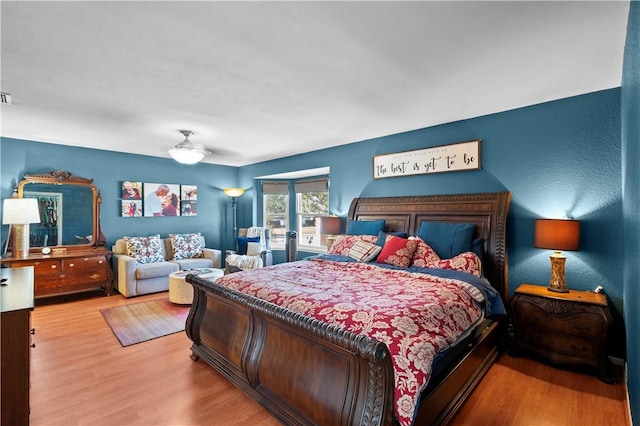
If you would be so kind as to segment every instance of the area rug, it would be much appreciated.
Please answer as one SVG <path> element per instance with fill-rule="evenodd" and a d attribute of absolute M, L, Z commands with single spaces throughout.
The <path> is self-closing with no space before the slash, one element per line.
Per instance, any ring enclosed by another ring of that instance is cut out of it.
<path fill-rule="evenodd" d="M 185 322 L 189 312 L 189 306 L 176 305 L 165 299 L 139 303 L 104 309 L 100 311 L 116 337 L 123 347 L 146 341 L 178 332 L 183 331 L 185 327 Z"/>

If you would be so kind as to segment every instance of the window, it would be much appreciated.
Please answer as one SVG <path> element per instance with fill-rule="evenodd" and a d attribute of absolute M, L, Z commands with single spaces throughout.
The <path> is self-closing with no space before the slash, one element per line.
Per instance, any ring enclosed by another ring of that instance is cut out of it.
<path fill-rule="evenodd" d="M 320 216 L 328 216 L 329 208 L 328 178 L 320 178 L 311 180 L 295 181 L 298 242 L 298 248 L 302 250 L 309 249 L 313 251 L 324 248 L 326 244 L 321 238 L 319 230 L 317 218 Z"/>
<path fill-rule="evenodd" d="M 271 247 L 274 249 L 285 249 L 285 242 L 286 232 L 289 228 L 289 222 L 288 218 L 289 212 L 289 199 L 288 182 L 263 182 L 263 209 L 264 227 L 271 229 Z"/>

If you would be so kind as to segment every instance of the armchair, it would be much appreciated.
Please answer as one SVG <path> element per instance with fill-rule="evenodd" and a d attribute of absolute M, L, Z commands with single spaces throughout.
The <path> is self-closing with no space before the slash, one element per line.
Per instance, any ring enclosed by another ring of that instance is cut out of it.
<path fill-rule="evenodd" d="M 271 237 L 271 229 L 260 227 L 252 227 L 250 228 L 238 228 L 238 250 L 226 250 L 225 265 L 225 273 L 231 273 L 240 271 L 246 269 L 254 269 L 266 266 L 271 266 L 273 262 L 270 239 Z"/>

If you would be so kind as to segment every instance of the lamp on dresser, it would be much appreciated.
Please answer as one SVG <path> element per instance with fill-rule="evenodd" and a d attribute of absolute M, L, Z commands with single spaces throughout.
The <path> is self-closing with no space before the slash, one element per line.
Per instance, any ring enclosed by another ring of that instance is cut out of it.
<path fill-rule="evenodd" d="M 10 225 L 11 238 L 13 243 L 12 252 L 13 257 L 20 258 L 27 258 L 29 255 L 29 238 L 30 234 L 29 229 L 31 223 L 41 223 L 37 198 L 9 198 L 4 200 L 3 207 L 2 223 L 6 225 Z"/>
<path fill-rule="evenodd" d="M 580 221 L 567 219 L 537 219 L 535 222 L 535 228 L 534 247 L 539 248 L 551 249 L 555 252 L 550 255 L 551 269 L 551 275 L 548 290 L 563 293 L 569 292 L 566 285 L 565 272 L 565 266 L 566 258 L 560 250 L 579 251 L 580 235 Z"/>
<path fill-rule="evenodd" d="M 337 216 L 325 216 L 319 218 L 319 233 L 327 236 L 327 250 L 330 250 L 333 243 L 335 239 L 335 235 L 341 234 L 342 224 L 342 219 Z"/>

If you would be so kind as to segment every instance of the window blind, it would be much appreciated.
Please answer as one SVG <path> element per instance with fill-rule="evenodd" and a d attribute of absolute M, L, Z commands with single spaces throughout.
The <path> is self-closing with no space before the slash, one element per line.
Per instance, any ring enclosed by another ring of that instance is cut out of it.
<path fill-rule="evenodd" d="M 295 193 L 314 192 L 327 192 L 328 190 L 329 178 L 317 178 L 315 179 L 300 180 L 295 182 Z"/>
<path fill-rule="evenodd" d="M 263 189 L 263 194 L 266 195 L 280 194 L 281 195 L 288 195 L 289 193 L 288 186 L 288 182 L 284 181 L 263 181 L 262 185 Z"/>

